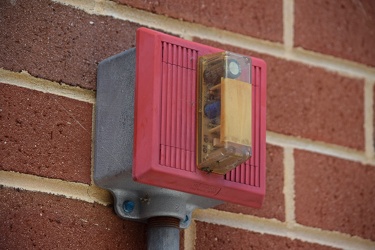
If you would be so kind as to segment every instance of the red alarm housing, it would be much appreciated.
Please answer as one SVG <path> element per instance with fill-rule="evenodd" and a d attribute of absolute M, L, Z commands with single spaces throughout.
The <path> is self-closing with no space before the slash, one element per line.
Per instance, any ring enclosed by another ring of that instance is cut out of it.
<path fill-rule="evenodd" d="M 243 109 L 251 111 L 251 125 L 247 134 L 251 135 L 251 157 L 241 164 L 224 174 L 200 170 L 197 166 L 197 142 L 202 138 L 197 138 L 199 132 L 197 128 L 198 120 L 197 110 L 199 90 L 197 83 L 199 78 L 198 62 L 200 57 L 221 52 L 224 50 L 188 41 L 141 27 L 137 32 L 135 101 L 133 179 L 138 182 L 199 195 L 252 207 L 260 207 L 265 194 L 266 160 L 266 65 L 263 60 L 251 56 L 251 72 L 250 76 L 251 90 L 247 103 L 251 104 L 250 109 Z"/>

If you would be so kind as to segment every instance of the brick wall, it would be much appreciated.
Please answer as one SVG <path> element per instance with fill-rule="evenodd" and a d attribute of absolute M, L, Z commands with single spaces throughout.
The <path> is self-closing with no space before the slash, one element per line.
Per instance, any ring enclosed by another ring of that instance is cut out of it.
<path fill-rule="evenodd" d="M 375 24 L 375 4 L 373 0 L 343 1 L 304 0 L 164 1 L 96 0 L 2 0 L 0 6 L 0 249 L 145 249 L 145 226 L 139 223 L 121 220 L 113 213 L 111 194 L 93 185 L 92 177 L 92 139 L 97 64 L 107 57 L 135 46 L 135 30 L 141 26 L 153 28 L 191 40 L 262 58 L 268 62 L 267 119 L 267 195 L 262 209 L 254 209 L 227 203 L 212 209 L 195 211 L 193 224 L 183 232 L 181 249 L 375 249 L 375 163 L 374 144 Z"/>

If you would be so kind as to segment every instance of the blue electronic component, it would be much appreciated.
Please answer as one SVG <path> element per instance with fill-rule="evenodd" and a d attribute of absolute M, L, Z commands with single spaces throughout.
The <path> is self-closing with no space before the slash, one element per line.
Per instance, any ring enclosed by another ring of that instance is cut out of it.
<path fill-rule="evenodd" d="M 221 108 L 221 103 L 220 101 L 216 101 L 206 105 L 204 108 L 204 112 L 207 118 L 208 117 L 209 119 L 213 119 L 219 116 L 220 116 Z"/>

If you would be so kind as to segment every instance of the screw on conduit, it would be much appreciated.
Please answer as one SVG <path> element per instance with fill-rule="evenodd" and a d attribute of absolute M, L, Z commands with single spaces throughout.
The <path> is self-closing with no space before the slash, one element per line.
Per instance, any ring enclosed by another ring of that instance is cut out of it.
<path fill-rule="evenodd" d="M 134 210 L 135 204 L 134 202 L 130 200 L 127 200 L 123 202 L 123 209 L 125 213 L 130 213 Z"/>

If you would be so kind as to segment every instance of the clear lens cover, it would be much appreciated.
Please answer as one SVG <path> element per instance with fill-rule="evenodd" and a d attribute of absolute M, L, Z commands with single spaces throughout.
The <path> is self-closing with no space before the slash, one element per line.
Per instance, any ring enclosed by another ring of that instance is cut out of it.
<path fill-rule="evenodd" d="M 250 82 L 251 76 L 251 59 L 245 56 L 229 52 L 223 52 L 204 56 L 199 58 L 198 92 L 198 106 L 197 111 L 198 121 L 197 136 L 197 167 L 203 171 L 224 174 L 244 162 L 251 157 L 252 136 L 252 86 Z"/>

